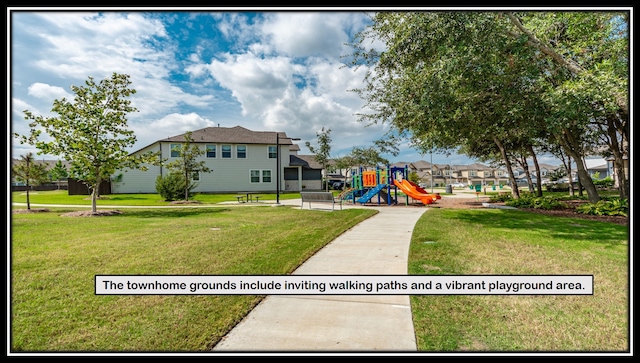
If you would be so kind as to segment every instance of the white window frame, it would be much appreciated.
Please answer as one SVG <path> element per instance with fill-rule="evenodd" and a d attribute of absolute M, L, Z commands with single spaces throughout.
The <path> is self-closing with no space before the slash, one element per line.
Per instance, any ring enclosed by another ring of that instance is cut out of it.
<path fill-rule="evenodd" d="M 277 146 L 275 145 L 269 145 L 267 149 L 268 157 L 270 159 L 277 159 Z"/>
<path fill-rule="evenodd" d="M 170 143 L 170 156 L 173 157 L 180 157 L 181 155 L 182 144 L 176 144 L 172 143 L 171 145 Z M 175 151 L 175 155 L 174 153 Z"/>
<path fill-rule="evenodd" d="M 222 144 L 221 147 L 221 159 L 231 159 L 233 156 L 233 148 L 231 144 Z M 228 153 L 228 157 L 226 156 L 225 155 L 225 147 L 227 147 L 229 148 Z"/>
<path fill-rule="evenodd" d="M 259 183 L 272 183 L 273 179 L 273 170 L 269 169 L 250 169 L 250 183 L 254 184 Z M 257 173 L 258 180 L 254 181 L 255 175 L 254 177 L 254 173 Z M 267 176 L 264 174 L 266 173 L 270 174 Z M 268 178 L 269 180 L 267 181 L 264 180 Z"/>
<path fill-rule="evenodd" d="M 217 145 L 215 144 L 206 144 L 205 147 L 205 154 L 207 158 L 217 158 Z M 213 156 L 209 156 L 210 148 L 211 146 L 212 148 Z"/>
<path fill-rule="evenodd" d="M 236 145 L 236 158 L 239 159 L 247 159 L 248 155 L 248 149 L 246 145 Z M 240 148 L 244 148 L 244 155 L 242 158 L 240 155 Z"/>

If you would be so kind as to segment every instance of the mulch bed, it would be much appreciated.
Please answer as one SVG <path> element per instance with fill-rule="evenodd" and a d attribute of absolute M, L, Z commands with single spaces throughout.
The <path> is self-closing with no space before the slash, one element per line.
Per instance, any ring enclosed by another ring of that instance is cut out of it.
<path fill-rule="evenodd" d="M 568 206 L 565 208 L 550 210 L 527 208 L 518 208 L 524 211 L 558 217 L 569 217 L 606 222 L 629 226 L 629 218 L 624 216 L 607 216 L 589 215 L 577 212 L 576 207 L 589 202 L 585 200 L 574 200 L 563 202 Z M 465 208 L 469 209 L 474 208 L 484 208 L 482 204 L 488 202 L 489 198 L 479 198 L 479 200 L 471 198 L 446 198 L 446 197 L 439 200 L 433 207 L 448 208 Z M 505 205 L 505 203 L 492 203 L 498 205 Z"/>
<path fill-rule="evenodd" d="M 61 216 L 72 217 L 88 217 L 109 216 L 113 215 L 122 214 L 122 212 L 118 210 L 100 210 L 93 212 L 90 210 L 84 210 L 80 211 L 77 211 L 61 214 Z M 51 212 L 51 210 L 44 208 L 33 208 L 31 209 L 13 209 L 12 213 L 15 214 L 41 213 L 46 212 Z"/>

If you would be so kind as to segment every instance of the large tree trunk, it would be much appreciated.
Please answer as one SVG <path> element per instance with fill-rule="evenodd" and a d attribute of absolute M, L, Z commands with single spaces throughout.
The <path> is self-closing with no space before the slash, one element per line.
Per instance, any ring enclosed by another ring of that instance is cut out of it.
<path fill-rule="evenodd" d="M 542 180 L 541 173 L 538 161 L 532 145 L 528 145 L 530 154 L 531 153 L 533 161 L 535 166 L 537 182 L 537 190 L 536 194 L 538 197 L 542 197 Z"/>
<path fill-rule="evenodd" d="M 494 136 L 493 140 L 499 149 L 503 159 L 505 163 L 505 167 L 507 168 L 507 173 L 508 173 L 512 188 L 512 197 L 515 199 L 519 199 L 520 197 L 518 186 L 513 173 L 513 169 L 511 163 L 504 147 L 502 143 Z"/>
<path fill-rule="evenodd" d="M 531 178 L 531 174 L 529 170 L 528 163 L 526 159 L 526 155 L 520 155 L 518 162 L 522 166 L 523 170 L 524 170 L 528 185 L 529 191 L 531 193 L 533 193 L 535 189 Z"/>
<path fill-rule="evenodd" d="M 614 167 L 616 175 L 617 182 L 619 190 L 619 194 L 620 198 L 628 199 L 630 194 L 629 193 L 630 188 L 629 184 L 629 180 L 626 176 L 625 168 L 624 163 L 624 158 L 614 158 Z"/>
<path fill-rule="evenodd" d="M 567 161 L 565 164 L 565 169 L 567 170 L 568 180 L 569 190 L 569 194 L 572 198 L 575 194 L 575 191 L 573 185 L 572 179 L 572 175 L 571 160 L 573 159 L 569 156 L 567 157 Z M 564 157 L 563 159 L 563 164 L 564 162 Z"/>
<path fill-rule="evenodd" d="M 607 133 L 609 146 L 614 159 L 613 163 L 616 175 L 620 198 L 624 199 L 628 199 L 629 195 L 629 181 L 625 172 L 624 167 L 625 149 L 624 151 L 625 137 L 625 128 L 622 122 L 613 116 L 607 117 Z M 622 135 L 622 142 L 618 142 L 618 136 Z"/>
<path fill-rule="evenodd" d="M 586 191 L 591 203 L 597 203 L 600 199 L 595 186 L 585 167 L 583 155 L 577 150 L 580 150 L 579 144 L 572 135 L 571 130 L 564 129 L 561 134 L 557 134 L 556 136 L 559 142 L 563 147 L 566 154 L 575 160 L 577 168 L 579 181 Z"/>

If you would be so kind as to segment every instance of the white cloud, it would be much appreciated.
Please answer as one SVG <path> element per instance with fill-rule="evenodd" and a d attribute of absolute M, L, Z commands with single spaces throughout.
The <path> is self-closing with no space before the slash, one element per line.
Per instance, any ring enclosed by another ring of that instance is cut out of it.
<path fill-rule="evenodd" d="M 37 82 L 28 87 L 28 94 L 37 98 L 45 100 L 53 103 L 53 100 L 58 99 L 66 98 L 68 100 L 73 100 L 74 95 L 61 87 L 56 86 L 52 86 L 47 84 Z"/>
<path fill-rule="evenodd" d="M 265 113 L 282 98 L 293 83 L 295 73 L 302 72 L 303 68 L 291 63 L 289 59 L 283 57 L 267 58 L 261 58 L 253 54 L 229 55 L 225 56 L 225 61 L 213 60 L 208 69 L 213 77 L 224 87 L 230 90 L 232 94 L 241 104 L 244 115 L 260 116 Z"/>
<path fill-rule="evenodd" d="M 47 32 L 38 34 L 45 42 L 46 48 L 38 50 L 48 55 L 37 60 L 35 64 L 41 69 L 55 74 L 60 77 L 68 77 L 74 79 L 86 79 L 88 75 L 100 80 L 114 72 L 130 74 L 142 74 L 162 77 L 167 75 L 166 67 L 158 65 L 171 60 L 171 54 L 161 49 L 155 49 L 150 46 L 150 39 L 167 36 L 160 21 L 146 18 L 138 13 L 105 12 L 100 15 L 83 13 L 65 12 L 47 12 L 38 14 L 47 25 Z"/>
<path fill-rule="evenodd" d="M 355 113 L 362 112 L 363 101 L 349 89 L 361 87 L 365 69 L 342 68 L 340 57 L 354 51 L 343 44 L 369 20 L 363 12 L 219 12 L 203 13 L 173 12 L 32 12 L 28 11 L 12 16 L 12 104 L 11 119 L 16 128 L 25 126 L 22 110 L 50 110 L 53 100 L 65 97 L 71 100 L 70 85 L 83 85 L 89 75 L 99 81 L 115 72 L 129 74 L 135 94 L 131 96 L 132 104 L 139 112 L 128 115 L 129 125 L 139 139 L 133 149 L 141 148 L 161 139 L 191 130 L 220 124 L 224 127 L 242 126 L 256 131 L 271 130 L 285 131 L 290 137 L 301 137 L 301 153 L 307 153 L 304 141 L 316 142 L 316 133 L 323 128 L 332 130 L 333 149 L 342 155 L 355 146 L 369 146 L 384 133 L 386 127 L 379 125 L 369 127 L 357 121 Z"/>
<path fill-rule="evenodd" d="M 138 142 L 136 143 L 141 148 L 162 139 L 182 134 L 188 131 L 194 131 L 203 128 L 217 126 L 213 121 L 202 117 L 195 113 L 181 114 L 177 113 L 173 113 L 147 124 L 133 124 L 129 126 L 135 133 Z"/>
<path fill-rule="evenodd" d="M 301 12 L 294 15 L 290 13 L 284 13 L 275 13 L 268 15 L 261 29 L 265 37 L 264 42 L 272 45 L 275 52 L 284 54 L 293 57 L 310 57 L 333 58 L 339 57 L 343 48 L 343 44 L 349 40 L 344 28 L 345 21 L 350 15 L 346 13 L 320 12 Z"/>

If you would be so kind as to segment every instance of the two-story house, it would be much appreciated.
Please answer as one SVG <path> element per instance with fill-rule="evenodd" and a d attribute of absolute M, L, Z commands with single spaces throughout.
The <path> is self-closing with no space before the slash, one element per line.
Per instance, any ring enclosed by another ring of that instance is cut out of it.
<path fill-rule="evenodd" d="M 196 184 L 193 192 L 214 193 L 257 192 L 275 192 L 279 184 L 281 191 L 300 191 L 309 184 L 310 189 L 320 189 L 321 171 L 306 157 L 297 154 L 299 148 L 285 132 L 265 131 L 252 131 L 240 126 L 230 127 L 209 127 L 193 131 L 191 135 L 193 142 L 204 152 L 196 161 L 204 161 L 211 172 L 195 173 L 191 176 Z M 112 186 L 112 193 L 157 193 L 155 186 L 157 177 L 167 175 L 170 171 L 164 166 L 147 165 L 148 170 L 128 169 L 119 170 L 114 175 Z M 185 142 L 184 133 L 157 141 L 133 153 L 159 152 L 162 158 L 170 162 L 180 157 L 180 149 Z M 276 183 L 279 176 L 281 183 Z"/>
<path fill-rule="evenodd" d="M 548 164 L 543 163 L 539 163 L 538 165 L 540 169 L 540 174 L 543 184 L 547 183 L 551 181 L 553 175 L 564 169 L 564 167 L 560 166 L 555 166 Z M 518 166 L 513 169 L 515 179 L 519 185 L 527 185 L 528 183 L 524 169 L 520 166 Z M 537 183 L 537 171 L 532 161 L 529 165 L 529 173 L 531 177 L 533 183 Z M 575 174 L 575 169 L 572 174 L 576 175 Z"/>
<path fill-rule="evenodd" d="M 495 168 L 479 163 L 475 163 L 467 165 L 460 165 L 456 166 L 458 178 L 461 182 L 470 185 L 506 185 L 509 181 L 507 172 L 501 168 Z"/>

